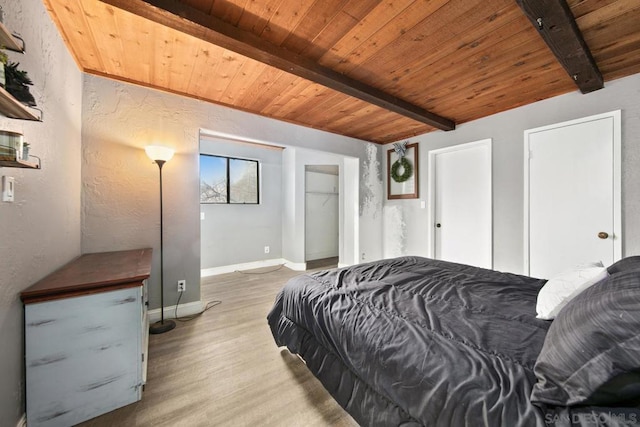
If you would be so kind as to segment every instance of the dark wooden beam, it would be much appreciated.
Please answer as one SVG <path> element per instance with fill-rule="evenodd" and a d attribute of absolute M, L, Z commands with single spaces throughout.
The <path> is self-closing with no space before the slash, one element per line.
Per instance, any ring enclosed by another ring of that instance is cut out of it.
<path fill-rule="evenodd" d="M 175 0 L 99 0 L 105 3 L 221 47 L 348 95 L 415 120 L 443 130 L 455 130 L 455 123 L 451 120 L 432 113 L 422 108 L 320 65 L 306 58 L 263 40 L 254 34 L 240 29 L 221 20 Z"/>
<path fill-rule="evenodd" d="M 518 4 L 532 23 L 561 64 L 583 93 L 587 93 L 604 88 L 603 78 L 593 57 L 581 34 L 570 8 L 565 0 L 516 0 Z"/>

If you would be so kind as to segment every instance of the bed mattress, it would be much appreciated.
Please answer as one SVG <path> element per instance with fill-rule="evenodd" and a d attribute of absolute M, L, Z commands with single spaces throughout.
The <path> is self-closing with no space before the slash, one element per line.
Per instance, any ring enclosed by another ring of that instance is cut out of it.
<path fill-rule="evenodd" d="M 277 344 L 302 357 L 333 397 L 362 425 L 399 426 L 490 426 L 599 425 L 581 422 L 593 414 L 594 409 L 540 408 L 530 402 L 529 397 L 536 380 L 533 370 L 550 322 L 536 319 L 535 307 L 537 294 L 545 280 L 418 257 L 402 257 L 300 276 L 291 280 L 278 295 L 268 321 Z"/>

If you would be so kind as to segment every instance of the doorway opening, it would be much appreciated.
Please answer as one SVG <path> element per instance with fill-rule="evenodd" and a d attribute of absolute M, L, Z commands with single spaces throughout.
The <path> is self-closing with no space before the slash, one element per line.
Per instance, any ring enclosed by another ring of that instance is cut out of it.
<path fill-rule="evenodd" d="M 339 258 L 340 195 L 339 190 L 340 184 L 339 165 L 305 165 L 305 260 L 308 269 L 337 266 Z"/>

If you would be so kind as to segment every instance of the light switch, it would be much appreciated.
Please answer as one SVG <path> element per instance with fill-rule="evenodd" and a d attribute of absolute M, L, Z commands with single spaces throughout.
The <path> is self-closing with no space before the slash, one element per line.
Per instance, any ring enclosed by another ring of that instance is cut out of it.
<path fill-rule="evenodd" d="M 426 201 L 422 200 L 420 203 L 420 207 L 421 209 L 425 209 L 426 207 Z"/>
<path fill-rule="evenodd" d="M 4 176 L 2 178 L 2 202 L 14 202 L 14 177 Z"/>
<path fill-rule="evenodd" d="M 203 212 L 201 212 L 200 218 L 201 220 L 205 220 L 205 213 Z"/>

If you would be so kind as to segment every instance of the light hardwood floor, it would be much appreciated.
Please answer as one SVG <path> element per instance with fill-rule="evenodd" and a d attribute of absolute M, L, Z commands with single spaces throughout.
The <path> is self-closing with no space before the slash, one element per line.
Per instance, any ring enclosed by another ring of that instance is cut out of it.
<path fill-rule="evenodd" d="M 355 426 L 356 422 L 337 404 L 298 358 L 275 344 L 266 320 L 277 293 L 288 279 L 301 273 L 284 268 L 270 267 L 246 272 L 253 274 L 231 273 L 203 279 L 201 291 L 203 301 L 221 300 L 221 304 L 214 307 L 196 319 L 188 322 L 178 322 L 176 329 L 164 334 L 150 336 L 147 384 L 141 401 L 86 422 L 82 426 Z"/>

